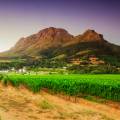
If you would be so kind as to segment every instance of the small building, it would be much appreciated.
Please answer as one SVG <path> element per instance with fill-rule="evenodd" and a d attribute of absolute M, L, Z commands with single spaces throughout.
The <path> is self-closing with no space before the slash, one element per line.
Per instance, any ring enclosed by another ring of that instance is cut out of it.
<path fill-rule="evenodd" d="M 106 63 L 102 60 L 98 60 L 100 59 L 95 56 L 91 56 L 93 57 L 89 57 L 89 60 L 91 64 L 97 65 L 101 64 L 105 64 Z"/>
<path fill-rule="evenodd" d="M 26 67 L 24 67 L 20 69 L 17 71 L 20 73 L 26 73 L 27 72 Z"/>

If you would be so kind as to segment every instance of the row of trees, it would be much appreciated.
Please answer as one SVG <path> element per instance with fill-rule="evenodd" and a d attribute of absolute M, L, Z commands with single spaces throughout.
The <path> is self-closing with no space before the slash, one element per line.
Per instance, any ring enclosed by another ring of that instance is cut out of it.
<path fill-rule="evenodd" d="M 48 59 L 45 59 L 41 60 L 31 60 L 28 62 L 27 62 L 26 66 L 30 66 L 34 68 L 38 67 L 45 68 L 43 67 L 48 68 L 61 68 L 65 66 L 66 66 L 66 62 L 63 60 L 56 60 Z"/>
<path fill-rule="evenodd" d="M 8 70 L 14 67 L 15 69 L 19 69 L 23 67 L 25 64 L 26 63 L 18 62 L 9 62 L 7 63 L 0 63 L 0 70 Z"/>
<path fill-rule="evenodd" d="M 8 70 L 14 67 L 15 69 L 19 69 L 25 67 L 23 66 L 33 68 L 40 68 L 38 67 L 45 68 L 61 68 L 65 66 L 66 66 L 66 62 L 61 60 L 51 60 L 46 59 L 42 60 L 32 60 L 22 61 L 8 62 L 3 63 L 2 61 L 0 64 L 0 69 L 3 70 Z"/>
<path fill-rule="evenodd" d="M 93 74 L 119 74 L 120 73 L 120 69 L 114 66 L 112 66 L 107 64 L 105 65 L 91 65 L 87 66 L 89 65 L 79 66 L 81 65 L 77 66 L 79 65 L 75 66 L 72 66 L 68 68 L 68 71 L 70 71 L 70 73 L 83 74 L 90 74 L 88 73 Z"/>

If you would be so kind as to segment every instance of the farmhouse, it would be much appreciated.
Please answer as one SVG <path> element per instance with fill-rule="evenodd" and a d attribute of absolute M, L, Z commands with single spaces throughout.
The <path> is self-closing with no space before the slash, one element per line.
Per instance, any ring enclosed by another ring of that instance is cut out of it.
<path fill-rule="evenodd" d="M 93 57 L 89 57 L 90 64 L 97 65 L 101 64 L 105 64 L 106 63 L 102 60 L 101 60 L 95 56 L 91 56 Z"/>

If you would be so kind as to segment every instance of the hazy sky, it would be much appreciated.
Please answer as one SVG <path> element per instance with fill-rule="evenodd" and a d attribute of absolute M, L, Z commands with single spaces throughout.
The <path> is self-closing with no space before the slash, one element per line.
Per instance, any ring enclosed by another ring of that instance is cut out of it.
<path fill-rule="evenodd" d="M 64 28 L 70 32 L 71 34 L 76 35 L 83 33 L 86 29 L 94 29 L 98 32 L 104 34 L 105 39 L 113 43 L 118 44 L 120 45 L 120 0 L 0 0 L 0 51 L 3 51 L 8 49 L 14 45 L 21 37 L 25 37 L 31 34 L 35 33 L 44 28 L 52 26 L 53 27 L 57 27 Z"/>

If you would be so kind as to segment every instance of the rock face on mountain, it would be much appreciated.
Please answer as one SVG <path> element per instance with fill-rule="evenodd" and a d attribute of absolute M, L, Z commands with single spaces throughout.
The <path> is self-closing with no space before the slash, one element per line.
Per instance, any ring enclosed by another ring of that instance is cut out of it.
<path fill-rule="evenodd" d="M 72 57 L 82 55 L 82 53 L 91 54 L 97 54 L 103 55 L 110 54 L 110 55 L 114 54 L 118 54 L 119 51 L 120 53 L 120 47 L 115 45 L 113 45 L 105 40 L 104 41 L 103 35 L 99 34 L 93 30 L 88 30 L 82 34 L 77 36 L 74 36 L 68 33 L 66 30 L 58 28 L 50 27 L 51 28 L 47 28 L 40 31 L 38 33 L 25 38 L 21 38 L 16 44 L 15 46 L 8 51 L 4 53 L 4 55 L 8 55 L 8 54 L 12 56 L 36 56 L 44 58 L 53 58 L 57 56 L 63 55 L 66 57 Z M 89 51 L 89 53 L 87 52 L 85 51 Z"/>

